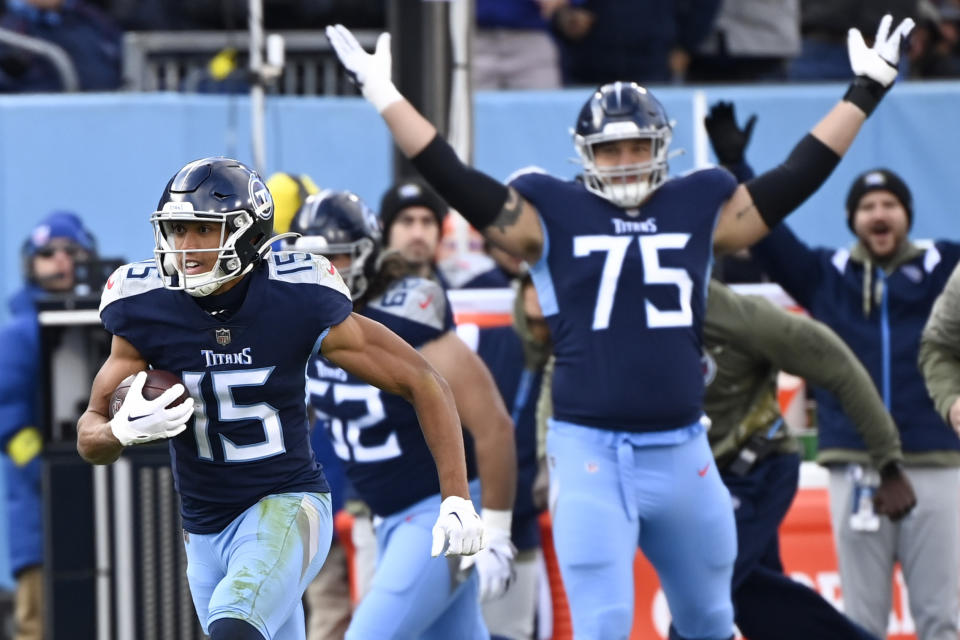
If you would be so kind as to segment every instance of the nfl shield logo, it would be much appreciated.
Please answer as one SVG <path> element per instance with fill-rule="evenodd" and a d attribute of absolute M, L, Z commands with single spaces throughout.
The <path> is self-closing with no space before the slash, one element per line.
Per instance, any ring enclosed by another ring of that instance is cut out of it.
<path fill-rule="evenodd" d="M 215 330 L 216 341 L 219 345 L 223 346 L 228 345 L 231 341 L 231 334 L 229 329 L 224 328 Z"/>

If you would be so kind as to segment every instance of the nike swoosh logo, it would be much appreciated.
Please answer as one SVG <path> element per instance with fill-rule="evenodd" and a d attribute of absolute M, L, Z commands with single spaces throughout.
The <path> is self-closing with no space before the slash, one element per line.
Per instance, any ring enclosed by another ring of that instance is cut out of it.
<path fill-rule="evenodd" d="M 329 274 L 334 275 L 336 272 L 335 267 L 331 264 L 329 269 L 328 272 Z"/>
<path fill-rule="evenodd" d="M 709 461 L 704 468 L 699 470 L 698 469 L 698 474 L 700 477 L 704 477 L 709 469 L 710 465 Z"/>
<path fill-rule="evenodd" d="M 132 416 L 128 417 L 128 421 L 131 422 L 139 420 L 150 416 L 152 414 L 144 414 L 144 415 L 133 417 L 135 416 Z"/>
<path fill-rule="evenodd" d="M 421 309 L 425 309 L 429 306 L 432 301 L 434 297 L 432 294 L 423 302 L 422 303 L 418 303 Z"/>

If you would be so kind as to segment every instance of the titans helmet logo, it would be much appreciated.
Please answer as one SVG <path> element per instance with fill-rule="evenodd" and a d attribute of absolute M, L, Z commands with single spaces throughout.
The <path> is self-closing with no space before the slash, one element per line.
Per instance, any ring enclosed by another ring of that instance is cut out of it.
<path fill-rule="evenodd" d="M 274 205 L 272 196 L 266 186 L 258 176 L 254 175 L 250 177 L 249 186 L 249 194 L 254 210 L 258 217 L 264 220 L 270 219 L 273 215 L 274 211 Z"/>

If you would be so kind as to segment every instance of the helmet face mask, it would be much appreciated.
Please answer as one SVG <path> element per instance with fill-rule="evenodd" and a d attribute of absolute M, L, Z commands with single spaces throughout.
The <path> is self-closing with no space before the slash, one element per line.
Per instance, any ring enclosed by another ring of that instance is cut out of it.
<path fill-rule="evenodd" d="M 186 165 L 171 179 L 151 220 L 154 227 L 155 244 L 154 255 L 164 286 L 169 289 L 182 290 L 196 297 L 211 295 L 224 284 L 249 272 L 269 250 L 273 234 L 273 203 L 271 195 L 257 174 L 237 161 L 224 158 L 206 158 Z M 220 225 L 220 237 L 217 247 L 202 249 L 176 249 L 173 230 L 176 223 L 192 223 L 203 222 Z M 202 274 L 186 274 L 187 254 L 217 252 L 215 267 Z"/>
<path fill-rule="evenodd" d="M 672 128 L 660 103 L 642 87 L 634 83 L 617 82 L 600 87 L 590 98 L 581 110 L 574 133 L 574 144 L 583 166 L 584 185 L 590 191 L 623 208 L 636 208 L 667 179 L 669 146 L 672 139 Z M 595 146 L 621 140 L 649 140 L 649 161 L 611 166 L 597 166 Z"/>
<path fill-rule="evenodd" d="M 293 250 L 321 255 L 329 259 L 339 256 L 349 256 L 350 265 L 338 270 L 351 292 L 353 300 L 357 300 L 365 293 L 375 272 L 382 245 L 382 239 L 379 220 L 357 195 L 346 191 L 324 190 L 319 193 L 308 197 L 292 222 L 290 229 L 302 235 L 290 244 Z"/>

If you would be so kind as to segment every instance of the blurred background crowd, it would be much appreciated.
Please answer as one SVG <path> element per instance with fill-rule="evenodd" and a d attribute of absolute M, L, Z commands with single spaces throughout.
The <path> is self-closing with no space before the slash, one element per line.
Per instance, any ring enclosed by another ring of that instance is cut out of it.
<path fill-rule="evenodd" d="M 847 78 L 846 31 L 853 24 L 868 33 L 884 13 L 920 17 L 911 41 L 906 74 L 909 78 L 946 78 L 960 76 L 960 0 L 633 0 L 477 0 L 473 74 L 474 88 L 540 89 L 576 85 L 594 85 L 627 76 L 642 83 L 691 83 L 837 80 Z M 189 32 L 245 30 L 248 0 L 0 0 L 0 92 L 58 91 L 67 87 L 48 57 L 9 43 L 11 33 L 58 46 L 71 60 L 77 72 L 77 89 L 88 91 L 144 89 L 129 59 L 142 54 L 145 34 L 171 34 L 181 45 L 177 54 L 182 61 L 195 52 Z M 339 22 L 361 30 L 384 31 L 389 18 L 385 0 L 267 0 L 263 4 L 266 30 L 320 32 L 325 25 Z M 200 76 L 185 74 L 174 80 L 177 91 L 238 92 L 247 89 L 230 42 L 226 42 Z M 304 79 L 295 84 L 297 93 L 324 93 Z M 291 92 L 289 82 L 273 87 L 273 91 Z M 313 45 L 324 50 L 327 42 L 318 35 Z"/>

